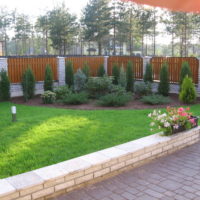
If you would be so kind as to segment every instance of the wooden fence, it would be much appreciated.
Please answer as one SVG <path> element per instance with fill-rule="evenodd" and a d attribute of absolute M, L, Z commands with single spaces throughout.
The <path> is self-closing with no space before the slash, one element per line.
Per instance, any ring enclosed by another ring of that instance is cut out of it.
<path fill-rule="evenodd" d="M 70 61 L 72 61 L 74 70 L 75 73 L 79 68 L 82 69 L 84 65 L 84 64 L 88 64 L 90 67 L 90 74 L 91 76 L 95 76 L 97 75 L 97 71 L 100 65 L 104 64 L 104 57 L 102 56 L 86 56 L 82 57 L 67 57 L 65 58 L 65 62 Z"/>
<path fill-rule="evenodd" d="M 51 67 L 53 72 L 53 76 L 54 80 L 58 80 L 57 65 L 57 59 L 53 57 L 41 57 L 35 58 L 37 57 L 31 58 L 25 58 L 19 57 L 21 58 L 8 58 L 8 75 L 11 82 L 12 83 L 20 83 L 22 80 L 22 76 L 25 70 L 29 67 L 32 69 L 35 76 L 36 81 L 44 81 L 45 69 L 47 64 L 49 64 Z"/>
<path fill-rule="evenodd" d="M 135 79 L 142 79 L 143 77 L 143 59 L 140 57 L 121 56 L 111 56 L 110 58 L 109 56 L 108 63 L 108 75 L 112 75 L 112 68 L 115 63 L 117 63 L 120 67 L 123 66 L 125 70 L 126 69 L 128 61 L 132 61 L 134 68 L 134 73 Z"/>
<path fill-rule="evenodd" d="M 153 71 L 153 76 L 154 80 L 159 80 L 160 78 L 160 71 L 163 63 L 167 63 L 169 67 L 169 78 L 171 83 L 178 83 L 180 78 L 180 74 L 182 63 L 186 61 L 187 62 L 189 63 L 192 73 L 193 81 L 196 84 L 198 84 L 198 75 L 199 65 L 199 61 L 197 58 L 189 57 L 184 57 L 186 58 L 180 57 L 171 57 L 167 58 L 161 57 L 155 57 L 153 58 L 152 58 L 150 62 L 151 62 Z"/>

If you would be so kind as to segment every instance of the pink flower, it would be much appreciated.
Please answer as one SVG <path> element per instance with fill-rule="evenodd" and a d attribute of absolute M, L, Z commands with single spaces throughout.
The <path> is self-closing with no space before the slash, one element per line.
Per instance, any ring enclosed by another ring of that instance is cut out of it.
<path fill-rule="evenodd" d="M 183 112 L 184 110 L 183 106 L 182 108 L 181 106 L 179 109 L 178 107 L 178 112 Z"/>
<path fill-rule="evenodd" d="M 189 120 L 191 124 L 196 125 L 196 123 L 194 119 L 193 118 Z"/>

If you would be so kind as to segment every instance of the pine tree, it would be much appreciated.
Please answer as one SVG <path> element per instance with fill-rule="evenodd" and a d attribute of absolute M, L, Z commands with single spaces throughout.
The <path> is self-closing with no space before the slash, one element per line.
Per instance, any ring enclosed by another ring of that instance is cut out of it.
<path fill-rule="evenodd" d="M 104 66 L 105 65 L 101 64 L 98 69 L 97 74 L 98 77 L 103 77 L 106 73 L 104 67 Z"/>
<path fill-rule="evenodd" d="M 33 72 L 29 67 L 24 73 L 22 79 L 22 84 L 23 92 L 24 100 L 27 101 L 32 98 L 34 97 L 35 89 L 35 78 Z"/>
<path fill-rule="evenodd" d="M 127 77 L 127 88 L 126 86 L 127 91 L 133 92 L 134 90 L 134 78 L 133 67 L 133 63 L 130 61 L 128 61 L 127 65 L 127 69 L 126 73 Z"/>
<path fill-rule="evenodd" d="M 6 71 L 2 69 L 2 71 L 0 73 L 0 99 L 4 101 L 6 101 L 10 99 L 10 82 Z"/>
<path fill-rule="evenodd" d="M 74 81 L 74 77 L 73 64 L 71 61 L 67 61 L 66 65 L 66 69 L 65 72 L 66 72 L 65 76 L 65 80 L 66 84 L 70 87 L 73 86 Z"/>
<path fill-rule="evenodd" d="M 112 71 L 113 80 L 113 84 L 117 85 L 118 83 L 120 72 L 119 67 L 117 63 L 116 62 L 113 66 Z"/>
<path fill-rule="evenodd" d="M 169 94 L 169 88 L 170 90 L 169 81 L 169 76 L 168 67 L 167 63 L 164 63 L 161 69 L 160 74 L 160 80 L 158 88 L 158 93 L 164 96 L 168 96 Z"/>
<path fill-rule="evenodd" d="M 187 76 L 186 76 L 183 81 L 182 85 L 182 89 L 179 95 L 179 99 L 184 103 L 191 104 L 189 103 L 194 103 L 196 99 L 197 96 L 194 84 L 193 85 L 192 79 Z"/>
<path fill-rule="evenodd" d="M 152 67 L 152 66 L 149 62 L 146 66 L 145 74 L 144 77 L 144 81 L 145 83 L 149 82 L 152 83 L 153 82 Z"/>
<path fill-rule="evenodd" d="M 126 88 L 127 84 L 127 79 L 126 74 L 124 70 L 123 65 L 120 69 L 120 73 L 118 82 L 121 87 Z"/>
<path fill-rule="evenodd" d="M 45 71 L 44 86 L 44 91 L 50 90 L 48 91 L 53 91 L 53 75 L 52 70 L 50 65 L 47 65 Z"/>
<path fill-rule="evenodd" d="M 180 75 L 180 79 L 179 84 L 181 89 L 181 86 L 185 77 L 188 76 L 188 77 L 192 77 L 192 73 L 188 62 L 183 62 L 181 69 Z"/>

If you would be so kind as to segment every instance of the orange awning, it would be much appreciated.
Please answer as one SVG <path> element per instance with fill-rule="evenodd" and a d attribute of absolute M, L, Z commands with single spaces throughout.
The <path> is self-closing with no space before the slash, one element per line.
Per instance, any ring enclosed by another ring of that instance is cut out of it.
<path fill-rule="evenodd" d="M 192 12 L 196 12 L 194 13 L 200 12 L 200 0 L 122 0 L 125 1 L 130 1 L 141 4 L 148 5 L 156 7 L 160 7 L 169 9 L 175 11 Z"/>

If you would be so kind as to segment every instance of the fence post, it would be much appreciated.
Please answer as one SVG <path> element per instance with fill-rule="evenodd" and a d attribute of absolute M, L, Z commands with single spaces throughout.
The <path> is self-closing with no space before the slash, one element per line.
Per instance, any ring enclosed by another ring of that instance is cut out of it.
<path fill-rule="evenodd" d="M 109 56 L 104 56 L 104 68 L 107 75 L 108 73 L 108 60 Z"/>
<path fill-rule="evenodd" d="M 7 73 L 8 71 L 8 65 L 7 58 L 0 58 L 0 72 L 3 68 Z"/>
<path fill-rule="evenodd" d="M 143 77 L 144 75 L 146 70 L 146 66 L 149 62 L 150 64 L 151 57 L 143 57 Z"/>
<path fill-rule="evenodd" d="M 65 58 L 63 57 L 57 57 L 57 61 L 58 73 L 58 80 L 59 86 L 65 85 Z"/>

